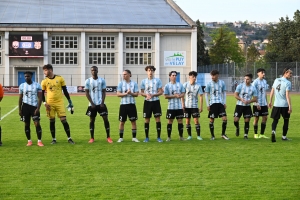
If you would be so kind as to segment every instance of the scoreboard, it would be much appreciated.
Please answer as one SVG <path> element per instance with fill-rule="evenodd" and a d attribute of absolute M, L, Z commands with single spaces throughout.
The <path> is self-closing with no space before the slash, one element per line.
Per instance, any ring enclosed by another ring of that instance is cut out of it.
<path fill-rule="evenodd" d="M 9 57 L 42 57 L 44 56 L 43 49 L 43 35 L 18 35 L 10 34 L 9 37 Z"/>

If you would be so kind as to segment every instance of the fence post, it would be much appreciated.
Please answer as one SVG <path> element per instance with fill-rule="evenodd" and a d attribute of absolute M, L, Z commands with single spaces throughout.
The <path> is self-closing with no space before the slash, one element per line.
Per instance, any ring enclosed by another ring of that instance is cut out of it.
<path fill-rule="evenodd" d="M 72 73 L 71 76 L 71 86 L 73 86 L 72 83 Z"/>

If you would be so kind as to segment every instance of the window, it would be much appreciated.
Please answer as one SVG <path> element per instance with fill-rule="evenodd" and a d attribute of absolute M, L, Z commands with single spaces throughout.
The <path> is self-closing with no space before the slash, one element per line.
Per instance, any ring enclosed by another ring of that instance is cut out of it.
<path fill-rule="evenodd" d="M 152 49 L 152 37 L 126 37 L 125 41 L 126 41 L 125 47 L 127 48 L 125 49 Z"/>
<path fill-rule="evenodd" d="M 152 54 L 150 53 L 126 53 L 126 64 L 137 65 L 148 65 L 152 64 Z"/>
<path fill-rule="evenodd" d="M 89 49 L 114 49 L 115 47 L 115 37 L 105 37 L 107 36 L 103 37 L 96 37 L 90 36 L 88 40 Z"/>
<path fill-rule="evenodd" d="M 52 36 L 51 43 L 51 48 L 56 49 L 77 49 L 78 47 L 78 37 L 76 36 Z"/>
<path fill-rule="evenodd" d="M 78 53 L 76 52 L 52 52 L 51 55 L 52 64 L 65 64 L 74 65 L 78 63 Z"/>
<path fill-rule="evenodd" d="M 95 53 L 89 53 L 89 64 L 107 65 L 110 65 L 115 64 L 115 53 L 111 53 L 103 52 L 102 53 L 98 52 L 93 52 Z"/>
<path fill-rule="evenodd" d="M 2 49 L 2 37 L 0 35 L 0 49 Z"/>

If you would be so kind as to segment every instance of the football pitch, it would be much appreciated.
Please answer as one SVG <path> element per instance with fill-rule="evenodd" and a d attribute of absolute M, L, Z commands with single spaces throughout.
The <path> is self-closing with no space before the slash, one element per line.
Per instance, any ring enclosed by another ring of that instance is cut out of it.
<path fill-rule="evenodd" d="M 202 141 L 196 140 L 196 132 L 192 122 L 192 131 L 193 139 L 189 141 L 178 141 L 177 121 L 173 121 L 172 142 L 165 142 L 167 136 L 165 115 L 168 101 L 161 97 L 162 113 L 162 135 L 163 143 L 156 142 L 155 122 L 152 117 L 150 124 L 150 143 L 144 143 L 144 120 L 142 116 L 143 99 L 140 95 L 136 100 L 138 113 L 137 127 L 137 138 L 142 142 L 138 143 L 131 142 L 131 125 L 129 121 L 125 122 L 124 143 L 117 143 L 119 122 L 118 115 L 120 98 L 113 96 L 107 96 L 106 103 L 108 110 L 113 144 L 107 143 L 102 117 L 97 116 L 95 126 L 95 141 L 92 145 L 87 142 L 90 138 L 89 127 L 89 118 L 85 114 L 88 102 L 85 96 L 71 96 L 75 109 L 73 116 L 69 112 L 67 117 L 71 130 L 71 135 L 76 144 L 72 145 L 67 142 L 67 138 L 60 121 L 56 118 L 56 132 L 57 144 L 51 145 L 51 135 L 49 129 L 49 121 L 46 116 L 44 106 L 41 107 L 41 122 L 44 147 L 38 147 L 34 124 L 31 122 L 31 134 L 34 146 L 26 147 L 27 141 L 24 131 L 24 123 L 19 121 L 18 109 L 14 110 L 18 104 L 18 96 L 5 96 L 0 104 L 2 120 L 1 119 L 3 145 L 0 149 L 0 199 L 170 199 L 291 199 L 300 199 L 300 138 L 299 134 L 300 114 L 299 94 L 292 94 L 293 113 L 290 120 L 288 136 L 292 141 L 281 141 L 282 118 L 277 127 L 277 142 L 272 144 L 270 139 L 253 139 L 253 118 L 250 123 L 249 140 L 243 140 L 244 119 L 240 120 L 241 133 L 240 137 L 235 137 L 235 128 L 233 124 L 233 113 L 236 101 L 233 96 L 227 96 L 227 110 L 228 122 L 226 134 L 231 139 L 227 141 L 221 138 L 221 119 L 215 119 L 215 130 L 216 140 L 211 142 L 205 101 L 200 120 Z M 272 119 L 268 119 L 265 135 L 270 136 Z M 187 138 L 187 132 L 185 128 L 183 137 Z"/>

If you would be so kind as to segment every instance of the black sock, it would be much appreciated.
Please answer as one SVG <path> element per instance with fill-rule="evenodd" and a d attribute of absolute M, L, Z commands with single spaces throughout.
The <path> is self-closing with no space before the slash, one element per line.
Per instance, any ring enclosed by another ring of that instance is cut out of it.
<path fill-rule="evenodd" d="M 257 125 L 253 125 L 254 129 L 254 134 L 257 134 L 258 130 L 258 125 L 256 124 Z"/>
<path fill-rule="evenodd" d="M 209 125 L 210 132 L 212 137 L 215 137 L 214 132 L 214 123 L 212 122 L 210 122 Z"/>
<path fill-rule="evenodd" d="M 171 137 L 172 129 L 172 124 L 167 124 L 167 131 L 168 137 Z"/>
<path fill-rule="evenodd" d="M 278 119 L 273 119 L 272 126 L 272 131 L 274 131 L 275 133 L 276 129 L 278 123 Z"/>
<path fill-rule="evenodd" d="M 50 121 L 50 130 L 53 140 L 55 137 L 55 121 Z"/>
<path fill-rule="evenodd" d="M 195 125 L 197 136 L 200 136 L 200 131 L 201 129 L 200 124 L 197 124 Z"/>
<path fill-rule="evenodd" d="M 191 125 L 190 124 L 186 124 L 186 128 L 189 136 L 191 136 Z"/>
<path fill-rule="evenodd" d="M 0 141 L 1 143 L 2 130 L 1 125 L 0 128 Z"/>
<path fill-rule="evenodd" d="M 245 122 L 244 133 L 248 135 L 249 129 L 249 122 Z"/>
<path fill-rule="evenodd" d="M 95 139 L 94 138 L 94 129 L 95 127 L 94 124 L 95 126 L 94 122 L 90 122 L 89 128 L 90 126 L 90 132 L 91 138 Z"/>
<path fill-rule="evenodd" d="M 132 137 L 135 138 L 136 138 L 136 129 L 132 129 Z"/>
<path fill-rule="evenodd" d="M 234 122 L 234 124 L 237 130 L 238 128 L 239 130 L 239 122 L 237 121 L 238 122 Z"/>
<path fill-rule="evenodd" d="M 156 122 L 157 138 L 160 138 L 161 134 L 161 122 Z"/>
<path fill-rule="evenodd" d="M 124 138 L 123 137 L 124 130 L 119 130 L 119 134 L 120 138 Z"/>
<path fill-rule="evenodd" d="M 68 122 L 66 120 L 62 120 L 64 121 L 61 121 L 64 127 L 64 129 L 68 138 L 70 138 L 70 128 Z"/>
<path fill-rule="evenodd" d="M 227 120 L 224 120 L 222 124 L 222 135 L 225 135 L 226 130 L 227 126 Z"/>
<path fill-rule="evenodd" d="M 149 123 L 144 123 L 145 137 L 148 138 L 149 138 Z"/>
<path fill-rule="evenodd" d="M 178 124 L 178 128 L 179 136 L 182 137 L 183 137 L 183 124 L 181 123 L 182 124 Z"/>
<path fill-rule="evenodd" d="M 261 129 L 260 134 L 263 135 L 265 131 L 266 125 L 266 123 L 261 123 Z"/>
<path fill-rule="evenodd" d="M 38 140 L 41 140 L 42 136 L 42 130 L 40 125 L 36 126 L 36 131 Z"/>
<path fill-rule="evenodd" d="M 31 126 L 26 126 L 25 124 L 25 133 L 28 140 L 31 140 L 30 127 Z"/>
<path fill-rule="evenodd" d="M 283 132 L 283 136 L 286 136 L 288 131 L 289 119 L 284 119 Z"/>
<path fill-rule="evenodd" d="M 110 124 L 108 120 L 107 120 L 103 122 L 105 123 L 104 124 L 106 132 L 107 138 L 111 137 L 110 136 Z"/>

